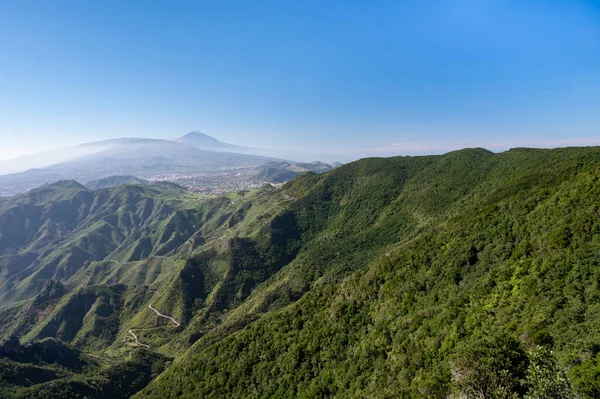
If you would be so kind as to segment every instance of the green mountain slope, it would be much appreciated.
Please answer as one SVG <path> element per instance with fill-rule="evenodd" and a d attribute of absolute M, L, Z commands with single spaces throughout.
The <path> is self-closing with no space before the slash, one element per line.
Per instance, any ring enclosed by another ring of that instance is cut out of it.
<path fill-rule="evenodd" d="M 135 397 L 445 397 L 484 390 L 489 398 L 528 392 L 535 397 L 545 388 L 535 384 L 535 368 L 541 364 L 553 372 L 553 381 L 560 381 L 561 370 L 568 370 L 573 386 L 588 397 L 598 397 L 597 349 L 599 248 L 598 188 L 600 151 L 595 149 L 519 150 L 496 154 L 470 149 L 433 158 L 358 161 L 320 178 L 309 176 L 291 183 L 283 191 L 302 196 L 288 206 L 299 216 L 306 241 L 295 260 L 280 272 L 288 288 L 311 272 L 317 276 L 299 301 L 267 313 L 240 328 L 227 322 L 200 339 L 182 359 Z M 551 388 L 565 398 L 569 389 L 557 382 Z M 553 359 L 535 345 L 553 348 Z M 504 380 L 485 377 L 485 373 L 509 376 Z M 282 291 L 284 285 L 274 278 L 272 284 Z"/>
<path fill-rule="evenodd" d="M 79 271 L 98 261 L 114 260 L 120 262 L 140 261 L 154 255 L 165 255 L 176 249 L 201 227 L 201 206 L 194 203 L 195 198 L 176 185 L 162 184 L 143 186 L 127 186 L 91 191 L 75 182 L 59 182 L 30 192 L 24 196 L 6 200 L 2 205 L 5 209 L 0 215 L 0 298 L 4 303 L 26 299 L 36 295 L 49 278 L 55 278 L 68 283 L 72 286 L 79 284 Z"/>
<path fill-rule="evenodd" d="M 154 377 L 163 370 L 168 359 L 148 351 L 136 350 L 119 360 L 108 361 L 76 351 L 53 339 L 47 339 L 22 345 L 16 337 L 12 337 L 0 344 L 0 398 L 81 398 L 85 397 L 104 398 L 127 398 L 144 386 Z"/>
<path fill-rule="evenodd" d="M 125 175 L 123 176 L 111 176 L 106 178 L 95 180 L 90 181 L 86 183 L 86 187 L 92 190 L 97 190 L 105 188 L 110 188 L 128 184 L 141 185 L 149 183 L 142 179 L 129 175 Z"/>
<path fill-rule="evenodd" d="M 600 228 L 600 147 L 548 150 L 516 149 L 498 155 L 482 149 L 469 149 L 438 156 L 359 160 L 324 174 L 304 173 L 277 190 L 270 188 L 210 200 L 171 185 L 124 186 L 92 191 L 73 182 L 61 182 L 0 203 L 0 336 L 14 335 L 31 342 L 51 337 L 113 363 L 141 350 L 176 357 L 176 362 L 135 397 L 357 397 L 445 398 L 450 397 L 576 397 L 600 398 L 599 278 Z"/>
<path fill-rule="evenodd" d="M 327 164 L 322 162 L 302 163 L 292 163 L 284 161 L 280 162 L 270 162 L 255 169 L 261 170 L 255 178 L 258 181 L 277 183 L 283 183 L 297 176 L 302 173 L 310 171 L 317 173 L 323 173 L 334 169 L 340 165 L 336 164 Z"/>

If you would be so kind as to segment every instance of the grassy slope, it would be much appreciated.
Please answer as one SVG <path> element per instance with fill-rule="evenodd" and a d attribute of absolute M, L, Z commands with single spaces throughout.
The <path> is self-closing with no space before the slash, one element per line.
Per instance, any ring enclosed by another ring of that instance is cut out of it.
<path fill-rule="evenodd" d="M 171 341 L 181 329 L 163 328 L 165 323 L 148 306 L 152 304 L 162 311 L 187 323 L 200 298 L 210 296 L 227 302 L 228 291 L 221 295 L 222 280 L 231 276 L 232 258 L 229 253 L 229 240 L 233 235 L 232 228 L 250 212 L 251 202 L 272 194 L 272 187 L 236 195 L 236 199 L 198 197 L 171 185 L 129 186 L 91 192 L 74 183 L 62 182 L 43 189 L 53 193 L 42 200 L 32 194 L 13 200 L 8 212 L 21 207 L 25 201 L 34 207 L 61 206 L 64 199 L 71 205 L 79 196 L 84 199 L 73 208 L 87 210 L 76 216 L 60 238 L 56 236 L 37 251 L 33 251 L 29 242 L 35 240 L 40 225 L 49 221 L 31 210 L 27 217 L 40 220 L 38 225 L 28 222 L 22 224 L 35 228 L 24 229 L 21 253 L 3 256 L 8 272 L 14 271 L 3 286 L 7 298 L 0 312 L 0 335 L 6 337 L 13 333 L 26 340 L 54 336 L 81 349 L 97 352 L 109 349 L 108 354 L 119 356 L 124 347 L 124 340 L 130 328 L 143 329 L 138 334 L 143 342 L 166 354 L 177 353 Z M 207 271 L 207 288 L 198 289 L 190 285 L 188 269 L 197 262 L 189 257 L 199 248 L 203 252 L 219 254 L 214 260 L 215 268 Z M 39 293 L 39 286 L 47 283 L 49 278 L 62 281 L 66 289 L 60 296 L 42 300 L 39 295 L 31 299 L 15 301 L 28 293 Z M 187 349 L 192 332 L 179 339 L 178 351 Z M 14 256 L 28 256 L 32 264 L 21 269 Z M 98 249 L 92 256 L 73 243 L 85 243 Z M 201 310 L 207 314 L 212 312 L 212 303 L 208 300 Z M 56 217 L 56 223 L 64 223 L 65 218 Z M 102 246 L 89 244 L 103 242 Z"/>

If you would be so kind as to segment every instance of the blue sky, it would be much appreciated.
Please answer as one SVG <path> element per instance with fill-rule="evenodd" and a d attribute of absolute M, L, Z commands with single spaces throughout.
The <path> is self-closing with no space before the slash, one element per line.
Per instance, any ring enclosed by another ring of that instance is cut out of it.
<path fill-rule="evenodd" d="M 600 1 L 509 0 L 441 0 L 397 1 L 355 0 L 251 1 L 55 0 L 0 0 L 0 159 L 35 151 L 112 137 L 176 137 L 197 129 L 227 142 L 258 147 L 293 149 L 344 160 L 371 155 L 438 153 L 467 146 L 483 146 L 497 151 L 520 145 L 544 147 L 600 144 Z"/>

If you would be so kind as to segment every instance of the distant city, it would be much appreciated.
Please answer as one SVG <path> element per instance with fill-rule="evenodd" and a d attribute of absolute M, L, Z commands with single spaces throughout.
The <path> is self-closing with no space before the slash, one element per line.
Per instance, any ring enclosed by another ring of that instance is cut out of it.
<path fill-rule="evenodd" d="M 186 188 L 191 191 L 203 194 L 219 196 L 234 192 L 259 188 L 264 186 L 270 184 L 276 187 L 283 185 L 283 183 L 278 183 L 266 180 L 260 178 L 260 170 L 250 169 L 237 169 L 239 170 L 226 171 L 218 173 L 186 173 L 164 174 L 153 175 L 153 176 L 145 179 L 152 182 L 165 181 L 176 183 Z"/>
<path fill-rule="evenodd" d="M 83 144 L 79 146 L 59 149 L 36 155 L 0 162 L 0 197 L 11 196 L 23 193 L 40 186 L 62 180 L 74 180 L 93 189 L 98 187 L 93 183 L 103 179 L 128 177 L 149 182 L 166 181 L 176 183 L 198 193 L 217 195 L 260 187 L 270 183 L 277 186 L 303 172 L 323 173 L 338 167 L 339 163 L 330 164 L 319 161 L 304 163 L 261 155 L 266 151 L 221 142 L 211 136 L 195 131 L 173 140 L 137 138 L 121 138 Z"/>

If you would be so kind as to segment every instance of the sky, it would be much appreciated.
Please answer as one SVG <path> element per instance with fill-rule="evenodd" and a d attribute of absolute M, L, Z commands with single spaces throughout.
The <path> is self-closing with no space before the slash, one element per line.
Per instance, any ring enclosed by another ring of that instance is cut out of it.
<path fill-rule="evenodd" d="M 226 0 L 114 0 L 92 1 L 68 0 L 0 0 L 0 160 L 38 151 L 115 137 L 175 138 L 195 129 L 227 142 L 248 146 L 301 151 L 344 161 L 360 157 L 440 153 L 460 148 L 477 146 L 499 151 L 514 147 L 552 147 L 574 145 L 600 145 L 600 1 L 554 0 L 304 0 L 300 1 Z"/>

